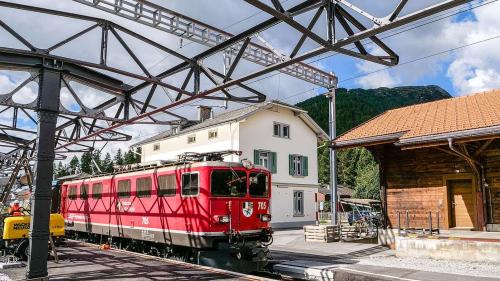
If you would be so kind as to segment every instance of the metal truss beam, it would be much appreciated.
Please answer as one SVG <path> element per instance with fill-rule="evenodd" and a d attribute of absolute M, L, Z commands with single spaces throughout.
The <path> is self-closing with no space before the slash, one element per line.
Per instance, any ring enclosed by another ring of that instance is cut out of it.
<path fill-rule="evenodd" d="M 152 3 L 148 1 L 138 0 L 119 1 L 111 0 L 102 0 L 98 1 L 90 0 L 73 0 L 75 1 L 140 23 L 163 31 L 188 40 L 210 47 L 214 47 L 236 36 L 207 24 L 161 6 Z M 304 63 L 299 62 L 279 71 L 297 78 L 326 88 L 331 87 L 334 76 L 322 70 Z M 277 63 L 286 58 L 271 49 L 250 41 L 242 56 L 246 60 L 265 66 Z M 234 46 L 229 48 L 228 52 L 235 56 L 242 46 Z M 322 1 L 308 1 L 314 4 Z M 275 0 L 274 4 L 279 5 L 279 1 Z"/>

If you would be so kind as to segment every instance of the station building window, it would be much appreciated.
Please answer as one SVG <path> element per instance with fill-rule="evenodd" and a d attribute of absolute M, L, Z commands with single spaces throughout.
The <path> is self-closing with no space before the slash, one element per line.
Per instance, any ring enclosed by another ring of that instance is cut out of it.
<path fill-rule="evenodd" d="M 289 175 L 294 176 L 300 177 L 304 177 L 308 176 L 308 158 L 307 156 L 297 155 L 289 155 Z"/>
<path fill-rule="evenodd" d="M 294 191 L 293 194 L 293 212 L 294 216 L 303 216 L 304 214 L 304 198 L 303 200 L 304 192 L 302 191 Z"/>
<path fill-rule="evenodd" d="M 158 196 L 162 197 L 165 196 L 173 196 L 176 194 L 177 184 L 176 175 L 174 174 L 170 174 L 168 175 L 162 175 L 158 176 Z"/>
<path fill-rule="evenodd" d="M 272 174 L 277 172 L 277 153 L 275 152 L 264 150 L 254 150 L 254 163 L 258 165 L 262 166 L 270 170 Z"/>
<path fill-rule="evenodd" d="M 218 131 L 216 130 L 212 130 L 208 132 L 208 139 L 213 139 L 218 137 Z"/>
<path fill-rule="evenodd" d="M 273 136 L 284 138 L 290 138 L 290 125 L 276 122 L 274 122 L 273 125 Z"/>

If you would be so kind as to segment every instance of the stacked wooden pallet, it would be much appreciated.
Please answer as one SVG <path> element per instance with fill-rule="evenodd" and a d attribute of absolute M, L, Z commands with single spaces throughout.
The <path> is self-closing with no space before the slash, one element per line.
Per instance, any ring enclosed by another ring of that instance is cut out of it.
<path fill-rule="evenodd" d="M 318 242 L 329 243 L 339 239 L 339 227 L 332 225 L 309 225 L 304 227 L 305 242 Z"/>

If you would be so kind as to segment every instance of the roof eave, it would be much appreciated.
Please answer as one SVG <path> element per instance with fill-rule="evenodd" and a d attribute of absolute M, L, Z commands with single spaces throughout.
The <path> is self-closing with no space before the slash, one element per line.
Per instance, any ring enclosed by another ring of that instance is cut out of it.
<path fill-rule="evenodd" d="M 470 140 L 482 138 L 496 138 L 500 137 L 500 125 L 496 125 L 498 126 L 493 126 L 474 129 L 465 130 L 453 132 L 431 135 L 409 138 L 404 138 L 395 143 L 398 146 L 414 146 L 434 144 L 437 146 L 447 142 L 450 138 L 457 141 L 470 139 Z"/>
<path fill-rule="evenodd" d="M 362 146 L 371 146 L 389 143 L 396 143 L 399 139 L 405 132 L 399 132 L 395 133 L 377 136 L 363 138 L 355 139 L 351 140 L 341 141 L 336 140 L 332 141 L 332 148 L 337 149 L 341 149 L 357 147 Z"/>

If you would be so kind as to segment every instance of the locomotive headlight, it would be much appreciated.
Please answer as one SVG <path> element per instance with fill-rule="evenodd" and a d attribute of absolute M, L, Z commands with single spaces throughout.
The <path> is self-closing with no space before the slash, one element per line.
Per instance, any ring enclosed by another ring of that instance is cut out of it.
<path fill-rule="evenodd" d="M 260 217 L 261 221 L 264 222 L 270 222 L 271 220 L 271 215 L 269 214 L 261 214 Z"/>
<path fill-rule="evenodd" d="M 225 224 L 230 222 L 230 217 L 228 216 L 218 216 L 218 222 L 222 224 Z"/>

